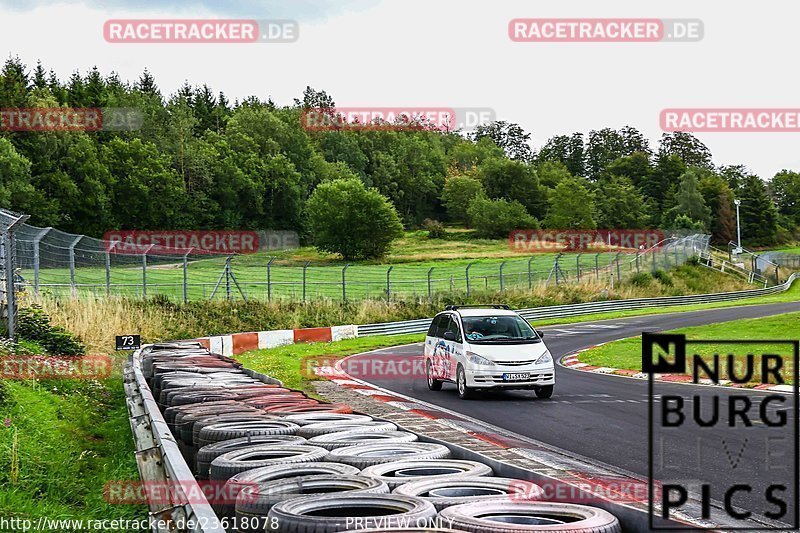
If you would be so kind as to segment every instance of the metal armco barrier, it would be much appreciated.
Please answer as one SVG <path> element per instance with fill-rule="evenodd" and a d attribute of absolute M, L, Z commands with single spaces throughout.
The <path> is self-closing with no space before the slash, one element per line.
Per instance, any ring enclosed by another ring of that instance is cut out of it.
<path fill-rule="evenodd" d="M 518 313 L 525 318 L 535 320 L 568 317 L 605 312 L 634 310 L 646 308 L 698 304 L 737 300 L 779 293 L 788 290 L 796 278 L 796 274 L 792 274 L 784 283 L 766 288 L 740 291 L 694 295 L 603 301 L 564 305 L 519 309 Z M 426 332 L 433 318 L 406 321 L 358 325 L 358 336 L 416 333 Z"/>
<path fill-rule="evenodd" d="M 141 370 L 141 352 L 149 348 L 146 346 L 132 354 L 132 360 L 125 365 L 123 377 L 131 427 L 136 446 L 136 458 L 142 482 L 159 483 L 178 481 L 180 486 L 187 487 L 192 483 L 196 483 L 194 476 L 181 454 L 177 443 L 161 413 Z M 150 513 L 156 520 L 171 521 L 176 527 L 169 529 L 154 529 L 155 532 L 225 533 L 215 513 L 208 502 L 188 501 L 188 497 L 185 502 L 170 506 L 164 503 L 150 505 Z M 202 498 L 202 491 L 198 484 L 193 491 L 193 501 Z"/>

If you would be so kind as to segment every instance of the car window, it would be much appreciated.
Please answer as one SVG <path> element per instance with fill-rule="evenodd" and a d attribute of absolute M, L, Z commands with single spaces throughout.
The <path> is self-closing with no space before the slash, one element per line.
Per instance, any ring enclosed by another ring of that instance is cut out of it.
<path fill-rule="evenodd" d="M 483 316 L 463 317 L 466 340 L 473 343 L 517 343 L 540 342 L 540 338 L 529 324 L 521 317 L 514 315 L 502 315 L 498 316 Z"/>
<path fill-rule="evenodd" d="M 447 326 L 446 331 L 449 331 L 453 333 L 457 342 L 461 342 L 462 338 L 459 327 L 457 319 L 452 316 Z"/>
<path fill-rule="evenodd" d="M 441 315 L 434 317 L 431 323 L 431 327 L 428 328 L 428 337 L 438 337 L 439 328 L 442 322 L 442 318 L 447 318 L 447 315 Z"/>

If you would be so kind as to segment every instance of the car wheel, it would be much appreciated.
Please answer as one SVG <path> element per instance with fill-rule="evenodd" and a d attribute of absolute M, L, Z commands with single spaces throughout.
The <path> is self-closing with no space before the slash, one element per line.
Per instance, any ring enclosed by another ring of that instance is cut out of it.
<path fill-rule="evenodd" d="M 427 382 L 429 390 L 434 391 L 440 391 L 442 388 L 442 381 L 433 378 L 432 367 L 430 360 L 426 360 L 426 370 Z"/>
<path fill-rule="evenodd" d="M 554 385 L 548 385 L 550 386 L 545 386 L 535 389 L 536 397 L 543 399 L 547 399 L 551 397 L 553 393 L 554 389 Z"/>
<path fill-rule="evenodd" d="M 460 364 L 457 369 L 457 389 L 459 398 L 464 399 L 469 399 L 473 397 L 473 391 L 467 386 L 466 379 L 465 371 Z"/>

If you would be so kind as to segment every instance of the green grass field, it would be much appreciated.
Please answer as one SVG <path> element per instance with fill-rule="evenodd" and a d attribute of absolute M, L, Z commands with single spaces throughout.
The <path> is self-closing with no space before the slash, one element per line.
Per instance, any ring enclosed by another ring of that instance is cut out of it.
<path fill-rule="evenodd" d="M 688 340 L 694 339 L 711 340 L 800 340 L 800 313 L 789 313 L 770 317 L 740 320 L 673 330 L 669 333 L 685 334 Z M 726 369 L 726 355 L 734 350 L 737 355 L 734 362 L 739 361 L 748 353 L 753 353 L 757 362 L 761 359 L 758 354 L 771 353 L 783 357 L 784 367 L 782 374 L 787 382 L 791 382 L 793 354 L 790 345 L 773 343 L 759 343 L 734 345 L 727 343 L 704 343 L 691 348 L 694 352 L 703 356 L 704 360 L 710 361 L 716 352 L 721 355 L 720 367 Z M 642 357 L 641 337 L 636 337 L 609 343 L 579 354 L 581 361 L 592 365 L 641 371 Z"/>
<path fill-rule="evenodd" d="M 359 262 L 347 266 L 332 255 L 319 253 L 310 247 L 270 254 L 264 253 L 236 256 L 231 262 L 232 272 L 239 286 L 222 276 L 226 258 L 192 256 L 188 262 L 186 274 L 188 300 L 209 299 L 217 287 L 216 298 L 226 298 L 229 289 L 234 298 L 240 298 L 239 289 L 249 298 L 303 300 L 324 298 L 341 299 L 387 299 L 387 290 L 394 297 L 423 297 L 439 293 L 467 293 L 467 268 L 469 264 L 469 284 L 471 292 L 487 292 L 509 289 L 523 289 L 549 278 L 554 264 L 556 253 L 522 254 L 511 249 L 507 240 L 474 239 L 471 232 L 450 230 L 446 239 L 428 239 L 424 232 L 409 232 L 397 242 L 384 262 Z M 141 257 L 111 255 L 110 275 L 107 280 L 104 254 L 84 251 L 76 248 L 74 284 L 77 292 L 104 295 L 110 282 L 110 292 L 117 295 L 164 295 L 177 300 L 183 298 L 184 273 L 182 259 L 149 256 L 146 273 Z M 608 278 L 617 267 L 609 268 L 616 255 L 613 251 L 600 253 L 564 254 L 560 260 L 560 279 L 576 280 L 578 268 L 582 278 Z M 67 256 L 43 249 L 39 278 L 40 293 L 56 295 L 71 295 L 73 282 Z M 620 276 L 636 271 L 634 255 L 620 255 Z M 678 258 L 671 254 L 656 257 L 656 268 L 669 268 Z M 32 291 L 36 277 L 31 263 L 20 272 Z M 653 256 L 640 259 L 639 269 L 653 270 Z M 267 262 L 274 258 L 268 274 Z M 305 284 L 303 264 L 310 262 L 305 272 Z"/>

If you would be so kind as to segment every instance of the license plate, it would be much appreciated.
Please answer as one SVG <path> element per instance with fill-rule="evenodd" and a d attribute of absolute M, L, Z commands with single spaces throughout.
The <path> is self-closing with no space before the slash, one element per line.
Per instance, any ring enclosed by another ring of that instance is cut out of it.
<path fill-rule="evenodd" d="M 531 378 L 529 373 L 504 373 L 502 376 L 503 381 L 527 381 Z"/>

